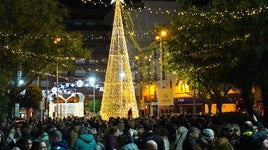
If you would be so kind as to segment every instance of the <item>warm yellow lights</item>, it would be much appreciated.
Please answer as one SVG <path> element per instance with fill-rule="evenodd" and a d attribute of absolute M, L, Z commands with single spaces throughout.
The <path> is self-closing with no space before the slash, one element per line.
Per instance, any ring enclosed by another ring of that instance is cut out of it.
<path fill-rule="evenodd" d="M 167 36 L 167 31 L 166 30 L 162 30 L 160 33 L 160 36 L 163 38 Z"/>
<path fill-rule="evenodd" d="M 165 30 L 161 30 L 159 34 L 160 35 L 155 36 L 155 40 L 157 41 L 161 41 L 163 38 L 167 37 L 167 31 Z"/>
<path fill-rule="evenodd" d="M 55 38 L 54 40 L 54 44 L 58 44 L 61 40 L 61 38 Z"/>
<path fill-rule="evenodd" d="M 139 113 L 135 96 L 135 92 L 132 77 L 127 49 L 122 19 L 120 4 L 120 0 L 116 0 L 115 12 L 113 26 L 112 35 L 107 67 L 105 80 L 104 85 L 104 89 L 101 107 L 100 114 L 103 120 L 107 120 L 111 117 L 118 118 L 116 117 L 122 118 L 126 118 L 130 117 L 137 118 L 139 115 Z M 135 59 L 139 59 L 136 56 Z"/>
<path fill-rule="evenodd" d="M 155 40 L 159 41 L 161 39 L 160 36 L 157 35 L 155 38 Z"/>

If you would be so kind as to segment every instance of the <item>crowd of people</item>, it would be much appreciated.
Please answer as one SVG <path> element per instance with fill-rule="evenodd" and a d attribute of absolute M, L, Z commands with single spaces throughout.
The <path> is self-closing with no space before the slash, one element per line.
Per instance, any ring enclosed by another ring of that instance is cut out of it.
<path fill-rule="evenodd" d="M 189 115 L 190 116 L 181 115 L 182 116 L 159 117 L 161 118 L 152 117 L 134 118 L 136 119 L 126 118 L 111 118 L 107 121 L 103 120 L 99 117 L 85 118 L 68 117 L 61 120 L 57 119 L 48 119 L 44 121 L 38 121 L 32 118 L 26 122 L 15 123 L 11 123 L 6 120 L 2 120 L 0 128 L 0 149 L 3 150 L 259 150 L 264 150 L 268 149 L 268 141 L 267 130 L 254 114 L 251 119 L 243 121 L 243 123 L 227 122 L 218 119 L 214 116 L 202 115 L 197 116 Z"/>

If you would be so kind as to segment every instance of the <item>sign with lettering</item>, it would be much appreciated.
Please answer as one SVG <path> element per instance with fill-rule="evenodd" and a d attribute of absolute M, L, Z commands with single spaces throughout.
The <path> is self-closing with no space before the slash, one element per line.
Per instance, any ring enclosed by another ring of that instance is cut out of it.
<path fill-rule="evenodd" d="M 158 92 L 158 105 L 161 106 L 167 106 L 174 105 L 174 101 L 173 90 L 171 89 L 159 89 Z"/>

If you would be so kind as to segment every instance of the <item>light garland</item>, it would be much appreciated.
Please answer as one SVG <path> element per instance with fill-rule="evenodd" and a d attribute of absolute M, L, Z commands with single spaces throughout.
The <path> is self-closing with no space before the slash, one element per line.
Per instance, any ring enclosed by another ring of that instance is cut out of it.
<path fill-rule="evenodd" d="M 18 34 L 14 33 L 6 33 L 0 32 L 0 37 L 16 37 L 22 39 L 41 39 L 48 38 L 48 36 L 38 35 L 35 36 L 33 35 L 28 34 L 28 35 L 19 36 Z M 92 34 L 84 34 L 83 32 L 83 40 L 88 41 L 88 40 L 95 41 L 110 40 L 111 38 L 111 36 L 107 36 L 99 35 L 99 36 Z M 128 33 L 134 36 L 142 36 L 147 37 L 148 35 L 152 35 L 155 33 L 149 32 L 147 32 L 139 33 L 130 32 Z M 55 37 L 50 37 L 51 40 L 55 39 Z M 69 40 L 71 40 L 75 38 L 69 37 Z M 65 39 L 63 36 L 61 39 Z M 58 35 L 57 37 L 59 37 Z"/>
<path fill-rule="evenodd" d="M 248 16 L 257 15 L 264 12 L 268 10 L 268 6 L 264 6 L 257 8 L 249 8 L 244 10 L 236 11 L 231 11 L 225 10 L 221 12 L 219 12 L 219 11 L 212 14 L 206 13 L 196 13 L 184 11 L 182 11 L 175 9 L 171 10 L 167 9 L 159 8 L 154 9 L 149 7 L 143 6 L 145 7 L 131 8 L 133 7 L 126 8 L 130 11 L 139 12 L 143 12 L 145 11 L 150 13 L 151 14 L 159 14 L 168 15 L 176 13 L 176 14 L 180 16 L 182 15 L 189 14 L 193 16 L 197 16 L 195 15 L 202 16 L 213 15 L 213 14 L 217 15 L 221 15 L 223 17 L 228 15 L 233 17 L 234 18 L 240 19 L 244 16 Z M 90 0 L 82 0 L 82 2 L 86 4 L 89 3 L 93 3 L 94 5 L 99 4 L 103 5 L 107 7 L 108 6 L 112 4 L 106 3 L 101 0 L 98 2 Z"/>
<path fill-rule="evenodd" d="M 109 3 L 104 2 L 101 0 L 97 1 L 87 0 L 81 0 L 84 4 L 88 4 L 99 5 L 104 5 L 102 6 L 107 7 L 111 6 L 111 4 Z"/>
<path fill-rule="evenodd" d="M 264 13 L 268 11 L 268 6 L 265 6 L 257 8 L 252 8 L 244 10 L 236 11 L 230 11 L 226 10 L 221 12 L 209 13 L 196 13 L 184 11 L 172 10 L 164 10 L 161 8 L 156 9 L 148 8 L 146 6 L 143 8 L 138 8 L 136 9 L 132 8 L 128 8 L 128 10 L 136 12 L 141 12 L 146 11 L 152 14 L 163 14 L 167 15 L 172 14 L 180 16 L 184 16 L 189 15 L 194 17 L 195 16 L 199 16 L 216 24 L 220 24 L 225 21 L 229 19 L 227 18 L 230 17 L 236 19 L 242 19 L 243 17 L 257 15 Z M 33 35 L 29 34 L 25 35 L 20 35 L 16 33 L 6 33 L 0 32 L 0 36 L 5 37 L 10 37 L 12 36 L 17 37 L 23 39 L 42 39 L 46 38 L 55 39 L 55 37 L 51 37 L 47 35 Z M 100 35 L 88 34 L 83 34 L 83 40 L 89 40 L 93 41 L 102 40 L 110 40 L 111 36 Z M 155 33 L 150 32 L 136 33 L 132 32 L 128 34 L 133 36 L 140 37 L 147 37 L 148 39 L 148 35 L 152 35 Z M 81 0 L 85 3 L 90 3 L 88 2 L 99 4 L 108 5 L 101 1 L 99 2 L 94 2 L 90 0 Z M 76 37 L 68 37 L 70 41 Z M 67 37 L 62 38 L 63 39 Z"/>

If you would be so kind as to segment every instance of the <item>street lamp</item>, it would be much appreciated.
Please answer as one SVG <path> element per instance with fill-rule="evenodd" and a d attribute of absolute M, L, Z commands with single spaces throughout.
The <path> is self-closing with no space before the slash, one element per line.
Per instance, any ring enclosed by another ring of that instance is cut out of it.
<path fill-rule="evenodd" d="M 59 87 L 59 63 L 58 65 L 59 61 L 57 56 L 56 58 L 56 64 L 57 62 L 56 67 L 56 80 L 57 94 L 56 92 L 57 100 L 56 98 L 57 104 L 57 111 L 56 109 L 57 115 L 57 119 L 59 116 L 58 114 L 59 110 L 58 112 L 59 108 L 59 92 L 58 87 L 59 89 L 58 85 Z M 59 44 L 59 43 L 61 40 L 61 38 L 55 38 L 53 42 L 55 45 Z"/>
<path fill-rule="evenodd" d="M 167 31 L 165 30 L 161 30 L 159 34 L 159 35 L 156 36 L 155 39 L 160 42 L 160 56 L 159 60 L 160 70 L 160 88 L 164 88 L 162 87 L 163 73 L 163 40 L 166 36 L 167 38 Z"/>
<path fill-rule="evenodd" d="M 95 98 L 95 80 L 97 80 L 93 77 L 90 77 L 89 79 L 90 85 L 93 89 L 93 110 L 95 116 L 96 111 Z"/>

